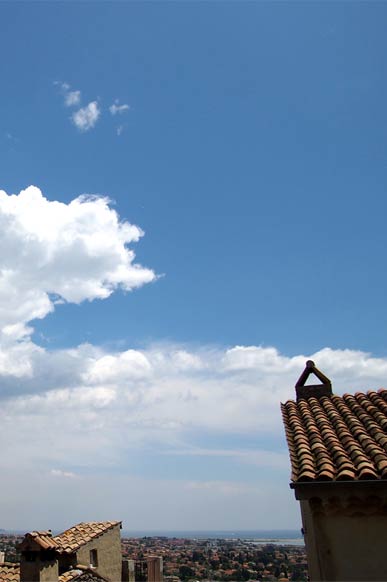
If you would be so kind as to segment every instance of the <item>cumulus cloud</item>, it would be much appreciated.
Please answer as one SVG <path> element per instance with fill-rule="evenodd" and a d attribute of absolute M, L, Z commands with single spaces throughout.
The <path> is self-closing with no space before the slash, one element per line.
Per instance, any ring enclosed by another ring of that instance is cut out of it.
<path fill-rule="evenodd" d="M 183 507 L 197 503 L 196 510 L 204 521 L 212 511 L 218 496 L 232 496 L 240 513 L 247 496 L 253 495 L 255 506 L 264 514 L 269 505 L 283 507 L 277 526 L 271 519 L 261 527 L 293 527 L 297 519 L 286 484 L 289 477 L 289 463 L 278 404 L 295 396 L 294 385 L 308 358 L 312 358 L 332 380 L 336 393 L 382 387 L 387 371 L 387 358 L 375 358 L 363 352 L 325 348 L 313 354 L 286 357 L 273 347 L 248 346 L 192 348 L 166 344 L 147 347 L 141 350 L 110 351 L 91 345 L 83 345 L 65 350 L 45 350 L 27 339 L 22 342 L 9 342 L 0 346 L 3 363 L 1 370 L 0 440 L 5 444 L 2 455 L 2 466 L 9 472 L 19 471 L 21 459 L 25 470 L 32 476 L 50 473 L 58 482 L 81 484 L 94 474 L 93 489 L 98 496 L 98 486 L 103 489 L 107 507 L 116 498 L 114 513 L 128 519 L 117 494 L 117 471 L 140 476 L 145 458 L 150 455 L 147 465 L 152 467 L 152 454 L 157 457 L 151 478 L 145 479 L 139 490 L 148 490 L 151 496 L 165 489 L 166 504 L 180 495 Z M 184 473 L 185 462 L 194 469 L 184 479 L 164 483 L 157 474 L 162 466 L 170 467 L 170 472 Z M 65 489 L 60 493 L 70 506 L 73 495 L 84 494 Z M 209 474 L 197 475 L 197 467 L 212 467 Z M 255 474 L 253 481 L 243 480 L 246 472 Z M 240 527 L 246 527 L 249 511 L 244 519 L 240 516 Z M 186 517 L 182 514 L 182 521 L 175 525 L 183 528 Z M 105 483 L 100 476 L 114 474 Z M 67 475 L 72 473 L 82 478 L 76 480 Z M 87 507 L 88 492 L 86 488 L 84 501 Z M 134 486 L 128 481 L 126 492 Z M 156 522 L 165 526 L 168 520 Z M 222 523 L 221 511 L 217 523 Z M 143 524 L 139 515 L 137 524 Z"/>
<path fill-rule="evenodd" d="M 46 350 L 31 341 L 33 320 L 45 317 L 63 303 L 107 298 L 117 289 L 131 290 L 155 280 L 155 272 L 136 263 L 132 247 L 144 234 L 139 227 L 120 220 L 106 198 L 85 196 L 76 198 L 68 204 L 46 199 L 38 188 L 32 186 L 15 196 L 0 190 L 0 372 L 1 383 L 0 437 L 9 444 L 9 462 L 19 457 L 18 446 L 34 459 L 44 445 L 47 424 L 62 428 L 47 462 L 65 464 L 69 457 L 80 463 L 86 454 L 90 463 L 112 462 L 128 446 L 162 446 L 170 454 L 226 456 L 244 463 L 260 466 L 283 467 L 283 456 L 276 457 L 262 445 L 253 452 L 240 448 L 198 447 L 189 435 L 202 433 L 252 435 L 256 439 L 283 435 L 278 403 L 294 396 L 293 386 L 308 358 L 312 358 L 332 378 L 336 391 L 379 388 L 387 375 L 387 358 L 375 358 L 364 352 L 325 348 L 314 354 L 286 356 L 273 347 L 243 346 L 192 349 L 186 346 L 165 344 L 151 345 L 141 350 L 109 351 L 90 345 L 77 346 L 67 350 Z M 100 436 L 90 440 L 89 426 L 101 429 Z"/>
<path fill-rule="evenodd" d="M 13 363 L 7 382 L 14 389 L 4 394 L 1 410 L 0 437 L 11 441 L 15 447 L 21 438 L 25 450 L 31 444 L 32 458 L 44 443 L 46 422 L 59 426 L 65 437 L 56 437 L 51 452 L 51 462 L 64 463 L 70 457 L 81 464 L 87 450 L 88 463 L 115 462 L 127 447 L 153 446 L 170 455 L 225 457 L 247 464 L 281 470 L 287 464 L 278 402 L 294 397 L 294 385 L 308 357 L 312 357 L 332 379 L 337 393 L 349 390 L 379 388 L 387 375 L 387 359 L 375 358 L 363 352 L 324 349 L 314 354 L 287 357 L 279 354 L 275 349 L 250 346 L 245 348 L 189 350 L 169 345 L 112 353 L 90 346 L 48 352 L 25 341 L 23 360 L 10 356 Z M 195 445 L 194 434 L 237 435 L 255 439 L 256 448 L 207 447 Z M 230 371 L 230 363 L 235 357 L 236 349 L 239 357 L 238 368 Z M 273 357 L 283 364 L 268 370 L 267 364 Z M 267 449 L 265 439 L 275 439 L 277 449 Z M 98 437 L 90 441 L 90 430 L 100 430 Z M 25 417 L 29 418 L 28 426 L 19 431 Z M 251 363 L 252 352 L 256 356 L 254 367 Z M 6 355 L 10 349 L 6 347 L 2 350 Z"/>
<path fill-rule="evenodd" d="M 174 511 L 164 514 L 161 507 L 154 511 L 148 527 L 184 528 L 188 522 L 193 527 L 253 528 L 249 508 L 253 505 L 262 516 L 262 527 L 298 527 L 298 508 L 288 488 L 289 462 L 278 403 L 295 396 L 293 387 L 307 359 L 311 357 L 331 379 L 336 393 L 377 388 L 383 384 L 387 370 L 387 358 L 375 358 L 364 352 L 324 349 L 314 354 L 286 357 L 273 348 L 250 346 L 190 349 L 186 346 L 157 345 L 142 350 L 108 351 L 89 345 L 82 345 L 71 349 L 48 351 L 36 346 L 29 339 L 22 342 L 22 353 L 12 354 L 12 344 L 0 347 L 0 352 L 12 363 L 12 367 L 0 370 L 0 440 L 3 444 L 2 463 L 4 475 L 19 475 L 21 463 L 24 471 L 15 484 L 2 482 L 3 499 L 15 491 L 18 482 L 39 480 L 39 475 L 52 474 L 56 487 L 44 497 L 49 519 L 42 526 L 64 522 L 63 507 L 72 511 L 74 497 L 82 501 L 73 520 L 97 519 L 95 497 L 101 496 L 101 520 L 116 515 L 127 521 L 129 527 L 145 528 L 144 515 L 149 519 L 149 506 L 143 500 L 156 497 L 166 507 L 173 505 Z M 7 527 L 15 526 L 10 505 L 0 502 L 0 508 Z M 223 499 L 232 496 L 234 513 L 225 520 Z M 121 505 L 130 492 L 136 500 L 136 507 Z M 41 517 L 27 509 L 32 521 Z M 55 501 L 55 495 L 61 498 L 60 508 Z M 44 490 L 45 482 L 40 482 L 39 492 Z M 90 503 L 90 486 L 94 490 Z"/>
<path fill-rule="evenodd" d="M 131 290 L 156 280 L 155 272 L 136 263 L 132 247 L 144 234 L 139 227 L 121 220 L 106 198 L 86 196 L 76 198 L 67 204 L 46 199 L 38 188 L 31 186 L 15 196 L 0 190 L 0 439 L 3 444 L 2 465 L 5 474 L 19 475 L 21 464 L 25 473 L 19 482 L 39 478 L 50 475 L 70 501 L 92 474 L 97 475 L 102 487 L 107 487 L 101 476 L 113 471 L 141 472 L 138 455 L 154 454 L 165 463 L 172 459 L 173 464 L 207 457 L 211 466 L 227 464 L 227 475 L 190 475 L 179 485 L 158 481 L 157 488 L 181 497 L 183 507 L 197 499 L 197 512 L 203 502 L 213 507 L 218 495 L 234 495 L 238 509 L 249 495 L 265 509 L 273 483 L 266 489 L 266 497 L 241 478 L 241 467 L 259 474 L 273 472 L 286 482 L 289 466 L 278 403 L 295 396 L 294 385 L 308 358 L 312 359 L 332 380 L 335 392 L 376 389 L 382 386 L 387 376 L 387 358 L 376 358 L 366 352 L 325 348 L 313 354 L 300 354 L 289 357 L 270 346 L 195 347 L 164 343 L 149 345 L 141 349 L 113 350 L 87 344 L 65 349 L 46 349 L 32 342 L 33 319 L 43 318 L 66 302 L 76 303 L 109 297 L 116 289 Z M 132 481 L 122 486 L 137 492 L 151 486 L 149 482 L 134 487 Z M 219 517 L 225 512 L 220 503 Z M 85 486 L 86 499 L 91 488 Z M 279 502 L 277 493 L 272 506 Z M 285 507 L 285 497 L 279 501 Z"/>
<path fill-rule="evenodd" d="M 289 478 L 289 462 L 278 403 L 295 397 L 294 385 L 308 358 L 312 358 L 331 379 L 336 393 L 380 388 L 386 379 L 387 358 L 377 358 L 360 351 L 323 349 L 315 353 L 288 357 L 271 348 L 256 346 L 239 346 L 231 348 L 195 348 L 164 344 L 140 350 L 108 351 L 88 345 L 67 350 L 47 351 L 36 347 L 29 341 L 24 343 L 24 360 L 19 369 L 16 356 L 12 375 L 2 376 L 0 385 L 10 388 L 1 396 L 0 417 L 0 439 L 5 445 L 2 454 L 2 466 L 6 475 L 19 470 L 22 459 L 25 472 L 46 474 L 54 467 L 66 467 L 63 471 L 78 474 L 82 479 L 63 479 L 56 475 L 58 483 L 92 483 L 94 506 L 88 504 L 90 489 L 73 491 L 61 490 L 61 500 L 72 506 L 72 495 L 81 496 L 89 512 L 95 511 L 94 495 L 101 495 L 104 501 L 101 507 L 110 507 L 112 514 L 128 520 L 130 527 L 144 527 L 143 516 L 150 509 L 140 501 L 135 523 L 131 506 L 127 511 L 117 491 L 117 473 L 124 473 L 130 479 L 121 490 L 125 498 L 134 490 L 142 500 L 146 489 L 149 498 L 163 498 L 167 507 L 174 507 L 172 514 L 180 517 L 175 524 L 160 510 L 152 511 L 153 527 L 185 527 L 188 518 L 186 513 L 178 510 L 180 500 L 182 508 L 196 506 L 189 523 L 202 527 L 226 527 L 220 505 L 218 513 L 214 514 L 214 508 L 221 498 L 232 496 L 235 514 L 227 527 L 248 527 L 250 513 L 246 497 L 263 516 L 261 527 L 297 527 L 298 508 L 287 486 Z M 141 487 L 133 488 L 132 476 L 144 477 Z M 141 475 L 144 466 L 151 467 L 151 474 Z M 50 515 L 58 514 L 54 506 Z"/>
<path fill-rule="evenodd" d="M 47 200 L 38 188 L 31 186 L 17 195 L 9 195 L 4 191 L 0 191 L 0 314 L 0 341 L 11 346 L 5 355 L 0 354 L 0 368 L 12 373 L 14 362 L 20 359 L 23 369 L 27 372 L 30 364 L 22 352 L 24 348 L 14 342 L 29 334 L 31 330 L 27 325 L 31 320 L 44 318 L 61 301 L 79 303 L 85 300 L 102 299 L 107 297 L 116 289 L 132 290 L 155 279 L 155 274 L 135 262 L 135 253 L 127 246 L 140 240 L 144 233 L 139 227 L 120 220 L 117 214 L 110 206 L 107 198 L 81 196 L 67 204 Z"/>
<path fill-rule="evenodd" d="M 100 116 L 101 111 L 98 105 L 97 101 L 92 101 L 86 106 L 74 112 L 72 116 L 72 120 L 74 124 L 80 131 L 84 132 L 88 131 L 93 128 L 96 124 Z"/>

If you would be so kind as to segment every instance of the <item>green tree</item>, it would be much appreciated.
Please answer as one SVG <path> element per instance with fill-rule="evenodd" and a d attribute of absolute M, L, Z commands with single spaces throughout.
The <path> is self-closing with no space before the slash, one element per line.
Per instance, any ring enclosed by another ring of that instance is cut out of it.
<path fill-rule="evenodd" d="M 191 568 L 189 566 L 183 565 L 179 567 L 179 577 L 184 581 L 194 577 L 195 575 L 195 571 Z"/>

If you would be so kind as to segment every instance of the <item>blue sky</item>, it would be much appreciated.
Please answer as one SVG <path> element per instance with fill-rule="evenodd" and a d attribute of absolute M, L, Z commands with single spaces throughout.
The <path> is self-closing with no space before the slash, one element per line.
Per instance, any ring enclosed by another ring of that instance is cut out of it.
<path fill-rule="evenodd" d="M 299 527 L 298 508 L 288 488 L 289 469 L 280 420 L 279 401 L 293 396 L 293 385 L 310 355 L 333 381 L 336 391 L 381 387 L 387 375 L 385 230 L 387 159 L 386 5 L 382 3 L 309 2 L 3 2 L 0 11 L 5 26 L 0 39 L 1 54 L 0 133 L 2 237 L 0 303 L 3 436 L 9 443 L 2 512 L 5 527 L 64 527 L 82 519 L 124 519 L 125 529 Z M 42 499 L 50 499 L 46 515 L 23 500 L 21 482 L 26 479 L 40 487 Z M 84 194 L 109 197 L 109 205 L 89 197 L 86 206 L 69 202 Z M 122 240 L 125 221 L 145 231 Z M 10 196 L 35 185 L 14 204 Z M 96 491 L 93 500 L 88 494 L 91 482 Z M 97 516 L 94 500 L 103 500 Z M 53 201 L 62 202 L 58 215 Z"/>

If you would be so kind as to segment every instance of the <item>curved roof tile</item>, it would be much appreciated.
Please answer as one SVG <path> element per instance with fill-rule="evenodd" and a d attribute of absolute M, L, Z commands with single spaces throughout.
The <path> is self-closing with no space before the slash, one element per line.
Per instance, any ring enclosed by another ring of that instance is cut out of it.
<path fill-rule="evenodd" d="M 72 553 L 88 542 L 103 534 L 107 531 L 118 525 L 122 526 L 120 521 L 107 521 L 103 522 L 82 522 L 72 527 L 59 535 L 54 537 L 53 540 L 63 553 Z"/>
<path fill-rule="evenodd" d="M 289 400 L 281 406 L 285 430 L 290 456 L 293 482 L 346 480 L 350 481 L 387 479 L 387 389 L 377 391 L 370 391 L 366 394 L 358 392 L 354 395 L 312 397 L 295 401 Z"/>

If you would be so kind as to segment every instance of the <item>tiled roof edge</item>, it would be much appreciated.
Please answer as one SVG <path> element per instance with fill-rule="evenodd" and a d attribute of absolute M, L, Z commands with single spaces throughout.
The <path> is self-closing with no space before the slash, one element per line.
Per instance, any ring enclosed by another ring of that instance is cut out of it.
<path fill-rule="evenodd" d="M 104 529 L 101 531 L 89 531 L 86 535 L 92 539 L 97 538 L 116 526 L 122 527 L 122 521 L 108 521 L 104 522 L 81 522 L 64 531 L 53 538 L 58 545 L 58 551 L 62 553 L 72 553 L 91 541 L 82 539 L 79 533 L 80 540 L 71 547 L 65 537 L 65 536 L 78 533 L 77 529 L 81 527 L 93 526 Z"/>

